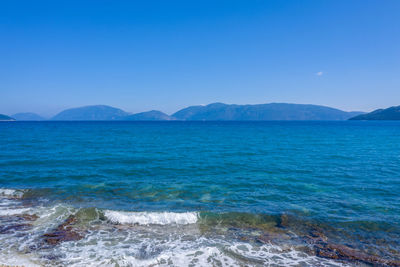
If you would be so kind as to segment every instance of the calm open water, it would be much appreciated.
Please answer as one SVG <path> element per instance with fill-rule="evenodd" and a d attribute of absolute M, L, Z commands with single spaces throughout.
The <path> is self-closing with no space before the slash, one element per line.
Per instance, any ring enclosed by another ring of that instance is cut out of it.
<path fill-rule="evenodd" d="M 339 122 L 0 122 L 0 263 L 51 266 L 249 266 L 330 266 L 379 264 L 400 265 L 400 122 L 343 121 Z"/>

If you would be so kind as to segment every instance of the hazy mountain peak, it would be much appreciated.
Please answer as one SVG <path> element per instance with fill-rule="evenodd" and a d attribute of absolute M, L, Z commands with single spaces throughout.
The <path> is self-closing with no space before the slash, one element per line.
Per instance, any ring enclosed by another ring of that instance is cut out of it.
<path fill-rule="evenodd" d="M 228 104 L 227 104 L 219 102 L 214 102 L 216 103 L 211 103 L 205 106 L 208 107 L 222 107 L 230 105 Z"/>
<path fill-rule="evenodd" d="M 151 121 L 171 120 L 174 119 L 162 112 L 157 110 L 150 110 L 152 111 L 143 112 L 135 114 L 130 115 L 123 118 L 123 120 L 132 120 Z"/>
<path fill-rule="evenodd" d="M 354 117 L 350 118 L 350 120 L 400 120 L 400 106 L 394 106 L 386 109 L 378 109 L 366 114 L 359 115 Z"/>
<path fill-rule="evenodd" d="M 68 109 L 61 112 L 52 118 L 52 120 L 116 120 L 128 115 L 130 114 L 120 109 L 105 105 L 93 105 L 91 106 L 87 106 L 75 108 Z"/>
<path fill-rule="evenodd" d="M 39 115 L 35 113 L 27 112 L 23 113 L 19 113 L 12 115 L 13 118 L 19 121 L 38 121 L 45 120 L 44 118 Z"/>

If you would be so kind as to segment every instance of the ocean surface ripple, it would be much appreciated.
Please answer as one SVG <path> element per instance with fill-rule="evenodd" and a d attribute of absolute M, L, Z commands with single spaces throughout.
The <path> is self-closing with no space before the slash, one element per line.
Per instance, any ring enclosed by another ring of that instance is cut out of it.
<path fill-rule="evenodd" d="M 400 122 L 344 121 L 340 122 L 0 122 L 0 264 L 35 266 L 329 266 L 377 265 L 400 266 Z"/>

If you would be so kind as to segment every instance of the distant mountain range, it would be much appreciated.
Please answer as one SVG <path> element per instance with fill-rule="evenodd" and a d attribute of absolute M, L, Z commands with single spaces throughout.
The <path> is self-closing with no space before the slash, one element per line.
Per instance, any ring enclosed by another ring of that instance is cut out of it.
<path fill-rule="evenodd" d="M 89 106 L 67 109 L 59 113 L 49 120 L 70 121 L 108 121 L 112 120 L 137 121 L 168 121 L 172 120 L 191 121 L 256 121 L 279 120 L 400 120 L 400 106 L 396 106 L 385 109 L 379 109 L 369 113 L 359 112 L 348 112 L 326 106 L 302 104 L 277 103 L 248 105 L 242 105 L 217 103 L 206 105 L 190 106 L 180 110 L 171 115 L 155 110 L 133 114 L 124 111 L 120 109 L 104 105 L 99 105 Z M 0 114 L 0 121 L 41 121 L 46 119 L 34 113 L 18 113 L 11 116 Z"/>
<path fill-rule="evenodd" d="M 68 109 L 60 112 L 50 120 L 67 121 L 98 121 L 121 120 L 144 121 L 160 121 L 177 120 L 200 121 L 252 121 L 275 120 L 345 120 L 364 113 L 362 112 L 348 112 L 337 109 L 324 106 L 299 104 L 275 103 L 251 105 L 241 105 L 217 103 L 201 106 L 190 106 L 178 111 L 172 115 L 168 115 L 160 111 L 155 110 L 133 114 L 124 111 L 120 109 L 104 105 L 98 105 L 81 107 Z M 44 120 L 39 115 L 32 113 L 19 113 L 14 115 L 16 120 Z"/>
<path fill-rule="evenodd" d="M 236 121 L 252 121 L 275 120 L 346 120 L 357 115 L 362 114 L 362 112 L 346 112 L 338 109 L 322 106 L 314 105 L 278 103 L 249 105 L 231 105 L 220 103 L 215 103 L 204 106 L 193 106 L 180 110 L 171 116 L 179 120 L 210 120 L 225 121 L 229 120 Z"/>
<path fill-rule="evenodd" d="M 369 113 L 359 115 L 349 119 L 352 120 L 400 120 L 400 106 L 395 106 L 385 109 L 380 109 L 373 111 Z"/>

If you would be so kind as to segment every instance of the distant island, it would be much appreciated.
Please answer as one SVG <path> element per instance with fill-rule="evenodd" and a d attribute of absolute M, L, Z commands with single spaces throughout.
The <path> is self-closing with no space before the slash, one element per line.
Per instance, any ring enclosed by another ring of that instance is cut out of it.
<path fill-rule="evenodd" d="M 105 105 L 96 105 L 67 109 L 59 113 L 50 119 L 54 121 L 169 121 L 173 120 L 186 121 L 256 121 L 279 120 L 347 120 L 363 113 L 364 112 L 348 112 L 333 108 L 319 105 L 278 103 L 247 105 L 242 105 L 218 103 L 213 103 L 208 105 L 190 106 L 180 110 L 171 115 L 155 110 L 133 114 L 127 112 L 121 109 Z M 13 115 L 16 120 L 25 121 L 37 121 L 44 120 L 44 118 L 34 113 L 18 113 Z"/>
<path fill-rule="evenodd" d="M 25 113 L 18 113 L 10 116 L 16 120 L 21 121 L 39 121 L 44 120 L 46 119 L 37 114 L 29 112 Z"/>
<path fill-rule="evenodd" d="M 350 120 L 400 120 L 400 106 L 395 106 L 385 109 L 378 109 L 369 113 L 363 114 L 350 118 Z"/>
<path fill-rule="evenodd" d="M 6 115 L 2 114 L 0 114 L 0 121 L 15 121 L 15 119 Z"/>
<path fill-rule="evenodd" d="M 88 106 L 68 109 L 61 112 L 55 116 L 50 120 L 67 121 L 102 121 L 115 120 L 119 120 L 130 115 L 130 114 L 120 109 L 104 105 L 96 105 L 92 106 Z"/>
<path fill-rule="evenodd" d="M 178 120 L 194 120 L 207 121 L 211 120 L 218 121 L 255 121 L 278 120 L 346 120 L 357 115 L 362 114 L 362 112 L 347 112 L 337 109 L 329 107 L 316 105 L 300 104 L 277 103 L 248 105 L 241 105 L 219 103 L 215 103 L 204 106 L 192 106 L 181 110 L 171 115 Z"/>

